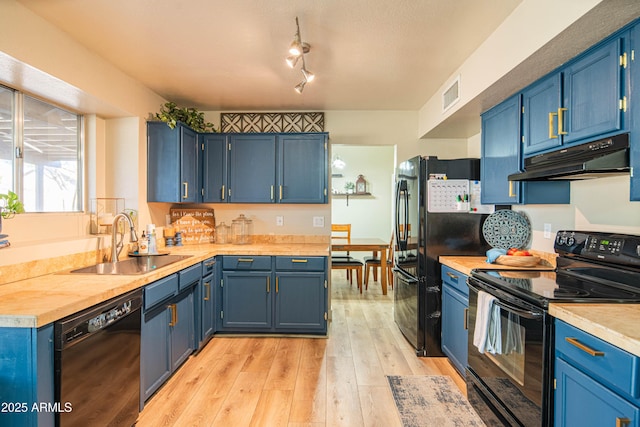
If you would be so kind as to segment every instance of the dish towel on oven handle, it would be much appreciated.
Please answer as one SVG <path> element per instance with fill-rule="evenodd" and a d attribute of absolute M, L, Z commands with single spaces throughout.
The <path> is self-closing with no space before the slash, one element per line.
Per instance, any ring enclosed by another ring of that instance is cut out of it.
<path fill-rule="evenodd" d="M 473 339 L 473 343 L 481 354 L 487 352 L 494 354 L 501 354 L 502 350 L 502 339 L 500 313 L 500 307 L 495 303 L 497 299 L 485 291 L 478 291 L 478 299 L 476 321 Z"/>

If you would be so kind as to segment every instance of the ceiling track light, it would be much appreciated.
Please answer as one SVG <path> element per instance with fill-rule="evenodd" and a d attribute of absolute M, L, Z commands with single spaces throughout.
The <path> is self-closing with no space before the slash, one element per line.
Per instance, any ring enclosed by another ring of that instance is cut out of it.
<path fill-rule="evenodd" d="M 294 68 L 300 59 L 302 60 L 302 64 L 301 71 L 304 78 L 302 82 L 295 86 L 295 91 L 301 94 L 307 82 L 311 82 L 315 79 L 315 75 L 306 69 L 305 54 L 309 53 L 311 46 L 307 43 L 302 41 L 299 26 L 298 17 L 296 17 L 296 32 L 288 52 L 291 55 L 286 57 L 286 63 L 290 68 Z"/>

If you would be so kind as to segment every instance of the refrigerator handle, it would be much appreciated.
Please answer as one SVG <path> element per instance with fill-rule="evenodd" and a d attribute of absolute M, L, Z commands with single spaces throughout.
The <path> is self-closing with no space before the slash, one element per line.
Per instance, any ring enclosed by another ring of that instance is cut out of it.
<path fill-rule="evenodd" d="M 403 190 L 402 179 L 396 183 L 396 208 L 395 228 L 396 242 L 399 250 L 406 250 L 406 240 L 403 238 L 404 232 L 401 236 L 400 229 L 400 210 L 401 196 L 403 192 L 407 194 L 406 190 Z M 405 205 L 405 222 L 406 220 L 406 211 L 407 205 Z M 403 228 L 406 230 L 406 223 Z M 405 204 L 409 200 L 405 199 Z"/>

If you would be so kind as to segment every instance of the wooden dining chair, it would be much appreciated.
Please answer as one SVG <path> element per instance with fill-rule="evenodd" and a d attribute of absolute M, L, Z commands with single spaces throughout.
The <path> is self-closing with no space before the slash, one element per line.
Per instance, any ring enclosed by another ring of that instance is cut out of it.
<path fill-rule="evenodd" d="M 381 260 L 377 252 L 372 256 L 364 257 L 365 268 L 364 266 L 364 286 L 368 291 L 368 286 L 369 274 L 372 269 L 374 281 L 377 281 L 378 269 L 381 265 Z M 387 254 L 386 265 L 387 282 L 393 290 L 393 274 L 392 269 L 394 265 L 394 234 L 392 231 Z"/>
<path fill-rule="evenodd" d="M 352 285 L 353 281 L 353 273 L 355 270 L 356 276 L 356 280 L 358 288 L 362 293 L 362 285 L 363 269 L 364 265 L 361 261 L 351 257 L 348 251 L 335 253 L 333 250 L 331 256 L 331 261 L 332 269 L 342 269 L 346 270 L 347 278 Z M 345 242 L 349 243 L 351 240 L 351 224 L 332 224 L 332 235 L 331 233 L 332 242 Z"/>

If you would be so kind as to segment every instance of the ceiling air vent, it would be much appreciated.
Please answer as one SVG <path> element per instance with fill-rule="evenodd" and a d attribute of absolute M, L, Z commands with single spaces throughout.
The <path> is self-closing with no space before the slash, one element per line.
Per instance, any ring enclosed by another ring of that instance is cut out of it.
<path fill-rule="evenodd" d="M 459 86 L 460 80 L 460 76 L 458 75 L 451 85 L 445 89 L 442 96 L 443 106 L 443 112 L 445 112 L 450 108 L 456 103 L 458 102 L 460 95 Z"/>

